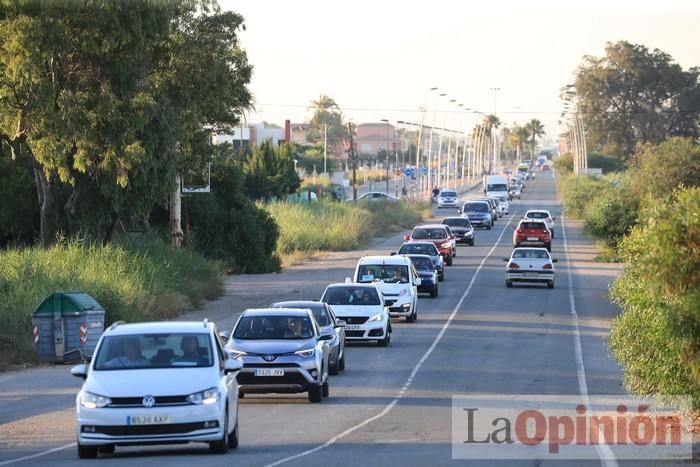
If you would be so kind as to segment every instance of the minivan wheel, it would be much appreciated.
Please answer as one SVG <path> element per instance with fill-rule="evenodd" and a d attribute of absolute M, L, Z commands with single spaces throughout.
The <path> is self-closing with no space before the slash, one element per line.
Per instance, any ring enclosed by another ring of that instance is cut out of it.
<path fill-rule="evenodd" d="M 228 439 L 229 435 L 228 430 L 228 408 L 227 410 L 224 419 L 223 434 L 221 440 L 214 441 L 209 443 L 209 448 L 210 452 L 217 454 L 226 454 L 229 448 L 228 443 Z"/>
<path fill-rule="evenodd" d="M 440 282 L 444 281 L 445 277 L 444 276 L 444 270 L 442 270 L 438 275 L 438 281 Z"/>
<path fill-rule="evenodd" d="M 378 346 L 382 347 L 386 347 L 389 346 L 391 339 L 391 333 L 389 332 L 387 332 L 384 339 L 378 341 Z"/>
<path fill-rule="evenodd" d="M 318 403 L 322 402 L 323 394 L 323 390 L 322 385 L 317 385 L 309 388 L 308 394 L 308 398 L 309 402 L 314 403 Z"/>
<path fill-rule="evenodd" d="M 327 396 L 328 398 L 330 393 L 329 390 L 329 385 L 328 381 L 327 381 L 323 383 L 322 388 L 322 396 L 327 398 Z"/>
<path fill-rule="evenodd" d="M 227 444 L 230 449 L 235 449 L 238 447 L 239 443 L 239 438 L 238 423 L 236 420 L 236 425 L 234 429 L 228 436 Z"/>
<path fill-rule="evenodd" d="M 436 298 L 438 295 L 438 286 L 436 283 L 432 288 L 430 292 L 430 297 L 432 298 Z"/>
<path fill-rule="evenodd" d="M 340 358 L 338 367 L 340 371 L 344 371 L 345 369 L 345 361 L 344 352 L 341 358 Z"/>
<path fill-rule="evenodd" d="M 336 358 L 336 359 L 335 363 L 331 366 L 329 368 L 329 374 L 332 375 L 336 375 L 338 374 L 340 370 L 339 366 L 340 362 L 340 358 Z"/>
<path fill-rule="evenodd" d="M 97 458 L 98 448 L 94 446 L 88 446 L 77 443 L 78 455 L 80 459 L 88 459 Z"/>

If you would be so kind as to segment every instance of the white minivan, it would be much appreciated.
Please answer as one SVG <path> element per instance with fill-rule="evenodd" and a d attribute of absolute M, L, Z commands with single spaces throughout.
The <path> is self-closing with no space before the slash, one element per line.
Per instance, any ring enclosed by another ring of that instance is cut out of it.
<path fill-rule="evenodd" d="M 354 274 L 353 281 L 357 283 L 375 283 L 383 295 L 391 317 L 405 317 L 407 322 L 414 322 L 418 316 L 417 304 L 418 300 L 417 288 L 420 284 L 421 280 L 410 259 L 404 256 L 365 256 L 358 261 Z"/>
<path fill-rule="evenodd" d="M 98 453 L 113 453 L 116 446 L 198 442 L 206 442 L 213 453 L 223 453 L 238 446 L 238 386 L 236 374 L 242 367 L 241 360 L 229 357 L 223 347 L 214 323 L 205 322 L 154 322 L 126 324 L 119 322 L 109 327 L 100 338 L 91 362 L 73 367 L 70 373 L 85 380 L 76 400 L 77 418 L 77 449 L 79 458 L 95 458 Z"/>

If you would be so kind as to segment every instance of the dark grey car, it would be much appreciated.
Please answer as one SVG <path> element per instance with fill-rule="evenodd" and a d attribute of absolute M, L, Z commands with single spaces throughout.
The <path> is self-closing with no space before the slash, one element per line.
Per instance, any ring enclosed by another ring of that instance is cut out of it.
<path fill-rule="evenodd" d="M 277 302 L 271 305 L 272 308 L 303 309 L 307 309 L 311 310 L 321 331 L 321 335 L 330 335 L 334 337 L 329 341 L 330 350 L 329 371 L 330 375 L 336 375 L 345 369 L 345 356 L 344 352 L 345 346 L 345 322 L 337 318 L 334 313 L 331 306 L 323 302 L 311 301 L 286 301 L 282 302 Z"/>

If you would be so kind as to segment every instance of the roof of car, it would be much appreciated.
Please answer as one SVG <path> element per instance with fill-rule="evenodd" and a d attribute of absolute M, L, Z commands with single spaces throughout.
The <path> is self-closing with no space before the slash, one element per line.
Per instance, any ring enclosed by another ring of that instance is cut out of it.
<path fill-rule="evenodd" d="M 546 224 L 543 219 L 537 219 L 528 218 L 524 219 L 519 220 L 519 224 L 526 223 L 540 223 L 546 226 Z"/>
<path fill-rule="evenodd" d="M 525 215 L 529 214 L 530 213 L 540 212 L 550 214 L 550 212 L 549 210 L 541 209 L 531 209 L 527 210 Z"/>
<path fill-rule="evenodd" d="M 146 333 L 168 333 L 185 332 L 189 333 L 198 332 L 208 332 L 214 324 L 206 321 L 159 321 L 132 323 L 125 323 L 119 322 L 115 323 L 106 330 L 104 334 L 117 335 L 143 334 Z"/>
<path fill-rule="evenodd" d="M 341 282 L 337 283 L 333 283 L 328 285 L 327 288 L 336 287 L 340 287 L 342 286 L 358 288 L 359 287 L 365 287 L 370 288 L 377 289 L 377 285 L 374 283 L 361 283 L 349 282 L 351 283 L 344 282 Z"/>
<path fill-rule="evenodd" d="M 422 224 L 415 227 L 414 228 L 414 229 L 419 228 L 443 228 L 447 227 L 443 224 L 435 223 L 437 224 Z"/>
<path fill-rule="evenodd" d="M 306 309 L 294 308 L 261 308 L 257 309 L 247 309 L 241 314 L 247 316 L 297 316 L 301 317 L 308 316 L 308 312 Z"/>
<path fill-rule="evenodd" d="M 431 257 L 429 255 L 419 254 L 405 254 L 407 255 L 400 255 L 409 258 L 423 258 L 429 260 L 430 260 Z"/>
<path fill-rule="evenodd" d="M 404 246 L 405 245 L 430 245 L 434 247 L 435 245 L 433 242 L 425 240 L 416 240 L 412 241 L 407 241 L 403 243 L 402 244 L 400 248 Z"/>
<path fill-rule="evenodd" d="M 364 256 L 359 259 L 358 264 L 362 265 L 371 264 L 377 264 L 400 265 L 407 265 L 409 260 L 400 255 L 395 255 L 393 256 Z"/>
<path fill-rule="evenodd" d="M 447 216 L 442 219 L 442 221 L 449 220 L 463 220 L 468 222 L 468 219 L 464 217 L 458 216 Z"/>
<path fill-rule="evenodd" d="M 282 301 L 273 303 L 271 306 L 273 308 L 286 309 L 305 308 L 324 307 L 324 302 L 306 300 L 308 301 Z"/>

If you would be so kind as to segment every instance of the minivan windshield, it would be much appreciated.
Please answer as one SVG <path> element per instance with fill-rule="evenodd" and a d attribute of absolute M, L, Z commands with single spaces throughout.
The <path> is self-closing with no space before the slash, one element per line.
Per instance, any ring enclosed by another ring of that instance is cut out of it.
<path fill-rule="evenodd" d="M 94 369 L 98 371 L 105 370 L 113 370 L 157 368 L 206 367 L 212 366 L 214 362 L 209 334 L 205 333 L 155 333 L 150 334 L 134 334 L 105 336 L 95 358 Z"/>
<path fill-rule="evenodd" d="M 415 228 L 412 233 L 411 237 L 414 239 L 443 239 L 447 238 L 447 231 L 443 228 Z"/>
<path fill-rule="evenodd" d="M 466 203 L 463 208 L 464 213 L 465 212 L 469 212 L 488 213 L 490 210 L 488 205 L 484 201 L 483 203 L 479 202 L 481 203 Z"/>
<path fill-rule="evenodd" d="M 378 280 L 391 283 L 408 283 L 409 272 L 407 265 L 385 265 L 379 264 L 377 265 L 365 264 L 360 266 L 359 266 L 356 280 L 360 283 L 369 283 Z"/>

